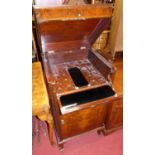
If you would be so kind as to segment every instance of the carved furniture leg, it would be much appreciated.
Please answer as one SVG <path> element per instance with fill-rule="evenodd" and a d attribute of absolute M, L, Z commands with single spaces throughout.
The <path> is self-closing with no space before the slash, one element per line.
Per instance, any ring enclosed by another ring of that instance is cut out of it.
<path fill-rule="evenodd" d="M 55 144 L 53 142 L 53 121 L 49 120 L 46 122 L 48 123 L 49 137 L 51 145 Z"/>
<path fill-rule="evenodd" d="M 99 135 L 102 134 L 104 135 L 104 129 L 100 129 L 98 130 L 97 131 L 97 132 Z"/>
<path fill-rule="evenodd" d="M 43 111 L 47 113 L 42 113 L 42 115 L 38 115 L 39 119 L 43 121 L 46 121 L 48 126 L 49 137 L 51 145 L 55 144 L 53 142 L 53 119 L 51 114 L 49 110 L 45 110 Z"/>
<path fill-rule="evenodd" d="M 104 135 L 105 124 L 103 124 L 102 128 L 98 129 L 97 131 L 98 135 L 103 134 Z"/>

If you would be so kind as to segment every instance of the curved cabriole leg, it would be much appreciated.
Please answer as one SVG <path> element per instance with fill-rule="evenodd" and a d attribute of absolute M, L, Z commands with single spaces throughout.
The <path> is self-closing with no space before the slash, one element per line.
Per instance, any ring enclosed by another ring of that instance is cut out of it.
<path fill-rule="evenodd" d="M 55 144 L 53 142 L 53 119 L 51 114 L 50 111 L 46 110 L 44 111 L 47 113 L 43 113 L 39 115 L 38 116 L 40 120 L 45 121 L 47 122 L 49 134 L 49 138 L 51 145 Z"/>
<path fill-rule="evenodd" d="M 49 120 L 46 122 L 48 123 L 49 137 L 51 145 L 53 145 L 54 144 L 53 139 L 53 121 Z"/>

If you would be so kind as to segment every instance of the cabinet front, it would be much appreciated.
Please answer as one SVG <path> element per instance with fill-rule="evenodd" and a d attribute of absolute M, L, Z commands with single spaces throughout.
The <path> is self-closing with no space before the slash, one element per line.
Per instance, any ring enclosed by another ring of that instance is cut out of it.
<path fill-rule="evenodd" d="M 78 135 L 87 131 L 89 131 L 96 128 L 103 126 L 105 115 L 106 109 L 106 105 L 99 105 L 97 106 L 85 109 L 68 114 L 64 115 L 61 120 L 61 131 L 63 139 Z"/>

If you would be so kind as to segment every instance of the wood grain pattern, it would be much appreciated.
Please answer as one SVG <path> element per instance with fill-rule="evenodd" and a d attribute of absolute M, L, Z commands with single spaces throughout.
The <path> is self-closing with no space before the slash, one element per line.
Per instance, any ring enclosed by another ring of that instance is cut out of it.
<path fill-rule="evenodd" d="M 49 128 L 49 132 L 50 140 L 51 144 L 53 144 L 53 119 L 51 114 L 50 109 L 49 103 L 48 96 L 44 80 L 43 73 L 42 69 L 41 64 L 40 62 L 35 62 L 33 63 L 32 64 L 32 114 L 33 116 L 37 116 L 40 120 L 45 121 L 48 123 Z"/>
<path fill-rule="evenodd" d="M 114 87 L 117 93 L 118 97 L 118 98 L 115 102 L 114 100 L 110 106 L 108 106 L 108 108 L 107 113 L 105 126 L 104 133 L 105 134 L 107 135 L 108 134 L 118 129 L 123 126 L 123 59 L 116 59 L 114 62 L 114 63 L 117 68 L 116 75 L 115 73 L 115 78 L 113 84 Z"/>
<path fill-rule="evenodd" d="M 115 78 L 113 82 L 113 85 L 116 91 L 119 96 L 123 96 L 123 59 L 116 59 L 114 62 L 114 64 L 116 68 Z"/>
<path fill-rule="evenodd" d="M 103 113 L 104 115 L 106 110 L 106 105 L 101 105 L 97 106 L 90 108 L 83 109 L 77 112 L 70 113 L 61 117 L 61 131 L 63 136 L 63 140 L 64 139 L 77 135 L 78 135 L 87 131 L 89 131 L 95 128 L 101 127 L 103 124 L 105 115 L 104 117 Z"/>
<path fill-rule="evenodd" d="M 123 123 L 123 98 L 121 97 L 115 101 L 114 100 L 108 108 L 107 113 L 105 124 L 105 126 L 104 133 L 107 134 L 112 132 L 116 130 L 117 128 L 122 127 Z"/>
<path fill-rule="evenodd" d="M 97 55 L 93 54 L 91 50 L 82 49 L 84 50 L 79 50 L 79 52 L 75 51 L 51 52 L 43 54 L 43 62 L 47 79 L 48 85 L 51 89 L 50 94 L 51 105 L 54 118 L 56 131 L 58 138 L 58 144 L 62 147 L 63 142 L 67 141 L 70 138 L 91 130 L 96 129 L 103 126 L 106 113 L 106 108 L 107 104 L 110 104 L 118 98 L 115 96 L 101 100 L 96 101 L 74 107 L 67 110 L 62 110 L 63 108 L 60 101 L 59 97 L 65 94 L 70 94 L 81 91 L 84 91 L 88 89 L 92 89 L 94 87 L 98 87 L 105 84 L 108 79 L 104 79 L 104 76 L 109 75 L 113 69 L 113 65 L 108 61 L 104 57 L 103 61 L 101 58 L 97 58 L 96 59 Z M 76 67 L 80 68 L 83 74 L 88 81 L 90 86 L 82 87 L 77 89 L 68 73 L 66 72 L 67 68 L 71 68 Z M 108 67 L 107 73 L 101 72 L 100 67 L 104 70 Z M 96 61 L 92 61 L 88 54 L 93 55 L 92 58 Z M 96 66 L 99 62 L 100 65 Z"/>
<path fill-rule="evenodd" d="M 35 111 L 39 108 L 40 110 L 40 107 L 45 107 L 45 110 L 47 106 L 47 110 L 49 108 L 49 104 L 48 97 L 45 84 L 44 82 L 43 73 L 42 69 L 41 64 L 40 62 L 36 62 L 32 63 L 32 111 L 35 115 Z"/>
<path fill-rule="evenodd" d="M 37 25 L 42 47 L 44 53 L 42 54 L 43 64 L 47 80 L 50 103 L 51 109 L 54 119 L 55 128 L 58 144 L 62 149 L 63 143 L 73 137 L 89 131 L 95 129 L 101 128 L 105 128 L 108 119 L 107 116 L 110 118 L 109 111 L 108 111 L 119 97 L 116 95 L 111 96 L 103 99 L 99 99 L 94 101 L 85 101 L 85 103 L 74 107 L 71 106 L 69 110 L 66 109 L 62 106 L 60 98 L 63 95 L 90 90 L 97 87 L 105 85 L 110 85 L 108 86 L 113 87 L 112 83 L 114 78 L 115 70 L 114 65 L 113 67 L 112 62 L 103 57 L 95 51 L 90 48 L 92 44 L 100 33 L 105 29 L 109 22 L 112 14 L 112 7 L 103 5 L 99 6 L 97 5 L 89 6 L 85 5 L 83 6 L 68 6 L 60 7 L 40 8 L 36 6 L 34 8 L 35 14 L 36 12 Z M 89 84 L 85 86 L 81 87 L 77 87 L 73 81 L 67 70 L 74 67 L 79 68 L 81 72 Z M 114 123 L 117 121 L 113 121 Z"/>
<path fill-rule="evenodd" d="M 57 6 L 46 6 L 46 7 L 34 5 L 33 7 L 36 15 L 37 21 L 39 23 L 41 23 L 53 20 L 62 20 L 60 21 L 73 20 L 89 19 L 98 18 L 107 18 L 112 16 L 112 9 L 111 5 L 79 5 L 77 6 L 79 7 L 70 5 L 55 7 Z"/>
<path fill-rule="evenodd" d="M 90 47 L 96 40 L 102 31 L 107 28 L 109 23 L 110 23 L 112 14 L 112 6 L 98 5 L 93 6 L 89 5 L 79 5 L 78 7 L 74 6 L 52 7 L 42 7 L 34 6 L 34 10 L 35 16 L 37 22 L 37 26 L 38 34 L 40 37 L 39 41 L 40 41 L 43 53 L 44 52 L 46 52 L 50 50 L 55 50 L 59 51 L 66 50 L 72 49 L 70 50 L 80 49 L 80 47 L 85 47 L 90 48 Z"/>

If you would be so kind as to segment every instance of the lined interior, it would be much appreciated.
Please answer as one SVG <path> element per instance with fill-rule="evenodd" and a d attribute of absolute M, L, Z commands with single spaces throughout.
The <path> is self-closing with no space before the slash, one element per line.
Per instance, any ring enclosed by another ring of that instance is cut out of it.
<path fill-rule="evenodd" d="M 73 68 L 69 68 L 68 71 L 71 77 L 74 82 L 74 84 L 78 87 L 80 87 L 88 85 L 88 83 L 84 76 L 80 70 L 79 68 L 75 67 Z"/>
<path fill-rule="evenodd" d="M 62 104 L 62 106 L 65 106 L 75 104 L 80 105 L 78 104 L 83 104 L 85 103 L 94 101 L 108 97 L 113 96 L 115 93 L 110 86 L 106 85 L 106 86 L 99 87 L 94 89 L 84 91 L 76 93 L 63 96 L 60 97 L 60 100 Z"/>

